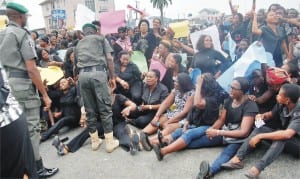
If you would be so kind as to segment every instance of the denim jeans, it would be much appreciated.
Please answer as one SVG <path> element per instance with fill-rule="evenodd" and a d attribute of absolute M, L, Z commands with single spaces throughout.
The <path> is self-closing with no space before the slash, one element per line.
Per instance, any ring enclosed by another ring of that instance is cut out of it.
<path fill-rule="evenodd" d="M 222 152 L 218 157 L 213 163 L 210 167 L 210 172 L 213 174 L 215 174 L 221 170 L 221 165 L 227 162 L 234 156 L 241 145 L 240 143 L 236 143 L 232 144 L 227 144 L 227 145 Z"/>
<path fill-rule="evenodd" d="M 273 162 L 282 152 L 284 148 L 287 141 L 288 140 L 283 140 L 279 141 L 272 141 L 272 144 L 264 155 L 255 165 L 256 168 L 260 171 L 261 171 L 267 166 Z M 269 133 L 274 131 L 274 129 L 272 129 L 266 126 L 264 126 L 260 128 L 256 128 L 251 134 L 245 141 L 237 153 L 237 157 L 241 160 L 243 160 L 246 154 L 247 154 L 254 149 L 250 147 L 249 142 L 252 137 L 258 135 L 256 134 L 265 133 Z"/>
<path fill-rule="evenodd" d="M 172 137 L 174 141 L 175 140 L 179 138 L 179 137 L 183 138 L 183 139 L 188 146 L 193 140 L 203 136 L 206 135 L 206 130 L 211 126 L 203 126 L 197 127 L 193 126 L 189 126 L 189 127 L 186 132 L 183 133 L 181 128 L 176 129 L 175 132 L 172 133 Z"/>

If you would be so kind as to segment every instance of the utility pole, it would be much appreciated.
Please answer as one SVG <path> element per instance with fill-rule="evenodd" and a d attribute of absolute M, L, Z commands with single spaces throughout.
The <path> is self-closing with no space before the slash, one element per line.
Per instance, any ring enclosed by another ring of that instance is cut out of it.
<path fill-rule="evenodd" d="M 137 10 L 139 7 L 139 2 L 140 1 L 136 0 L 135 3 Z M 138 19 L 137 14 L 137 12 L 135 12 L 136 16 L 136 21 Z"/>

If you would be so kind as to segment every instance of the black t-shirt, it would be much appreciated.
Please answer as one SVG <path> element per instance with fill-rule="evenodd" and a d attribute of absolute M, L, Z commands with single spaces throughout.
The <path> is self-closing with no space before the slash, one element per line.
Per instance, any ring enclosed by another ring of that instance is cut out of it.
<path fill-rule="evenodd" d="M 199 109 L 195 107 L 189 112 L 187 119 L 188 120 L 190 125 L 200 126 L 205 125 L 212 125 L 218 119 L 219 111 L 219 104 L 217 101 L 217 97 L 213 96 L 209 96 L 211 97 L 204 97 L 206 102 L 206 106 L 205 109 Z"/>
<path fill-rule="evenodd" d="M 226 64 L 226 60 L 224 56 L 219 52 L 213 49 L 206 49 L 204 50 L 195 54 L 191 64 L 192 69 L 193 68 L 198 68 L 200 69 L 202 73 L 210 73 L 214 75 L 218 70 L 224 71 L 224 64 Z"/>
<path fill-rule="evenodd" d="M 266 51 L 269 52 L 273 55 L 273 58 L 277 67 L 281 67 L 283 63 L 282 55 L 281 44 L 285 37 L 285 36 L 284 32 L 282 28 L 278 26 L 277 29 L 276 28 L 278 34 L 275 34 L 271 28 L 266 25 L 259 28 L 262 30 L 261 41 Z"/>
<path fill-rule="evenodd" d="M 67 93 L 62 95 L 60 98 L 60 106 L 63 118 L 65 116 L 72 116 L 77 119 L 79 120 L 81 115 L 81 113 L 79 103 L 79 99 L 77 93 L 76 87 L 74 86 L 75 87 L 71 87 Z"/>
<path fill-rule="evenodd" d="M 129 83 L 130 87 L 135 81 L 140 80 L 141 74 L 140 70 L 138 69 L 137 65 L 131 62 L 130 61 L 126 68 L 124 72 L 121 72 L 120 67 L 121 69 L 121 65 L 120 64 L 116 64 L 115 67 L 115 75 Z"/>
<path fill-rule="evenodd" d="M 276 103 L 276 95 L 277 95 L 274 91 L 270 99 L 264 103 L 260 104 L 257 104 L 259 109 L 259 113 L 262 113 L 267 112 L 271 110 L 272 110 L 272 109 Z M 250 87 L 249 94 L 256 96 L 254 97 L 259 97 L 263 95 L 268 89 L 268 87 L 265 83 L 259 90 L 259 91 L 254 90 L 254 87 L 252 86 Z"/>
<path fill-rule="evenodd" d="M 232 106 L 233 99 L 229 98 L 225 100 L 224 105 L 224 109 L 226 110 L 226 114 L 225 123 L 227 126 L 229 123 L 234 124 L 241 124 L 243 116 L 250 116 L 254 117 L 258 112 L 258 108 L 255 102 L 251 101 L 252 100 L 247 100 L 242 104 L 238 107 L 234 108 Z"/>
<path fill-rule="evenodd" d="M 277 103 L 272 110 L 272 119 L 269 120 L 275 120 L 279 121 L 280 125 L 278 129 L 287 129 L 287 128 L 295 130 L 297 134 L 296 135 L 299 139 L 300 133 L 300 106 L 299 102 L 298 102 L 295 108 L 290 112 L 288 112 L 288 108 L 283 105 Z"/>

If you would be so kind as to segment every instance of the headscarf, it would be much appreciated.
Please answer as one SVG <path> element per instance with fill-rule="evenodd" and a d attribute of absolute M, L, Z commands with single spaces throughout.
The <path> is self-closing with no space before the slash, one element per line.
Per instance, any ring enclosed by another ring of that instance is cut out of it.
<path fill-rule="evenodd" d="M 278 85 L 282 84 L 287 81 L 288 77 L 289 79 L 288 73 L 284 70 L 280 68 L 275 67 L 271 67 L 266 70 L 266 79 L 268 84 L 274 85 Z"/>

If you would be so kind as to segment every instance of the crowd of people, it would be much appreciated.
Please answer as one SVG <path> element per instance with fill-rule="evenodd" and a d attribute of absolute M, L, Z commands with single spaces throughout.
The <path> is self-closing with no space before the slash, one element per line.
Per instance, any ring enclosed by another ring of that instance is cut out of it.
<path fill-rule="evenodd" d="M 217 146 L 224 146 L 223 150 L 210 165 L 206 159 L 201 162 L 197 178 L 211 178 L 223 169 L 241 169 L 246 155 L 256 148 L 261 141 L 267 141 L 270 146 L 262 158 L 244 174 L 249 178 L 255 178 L 283 152 L 287 152 L 295 157 L 300 158 L 300 80 L 299 76 L 300 54 L 300 20 L 296 9 L 286 9 L 279 4 L 271 4 L 268 9 L 254 9 L 243 16 L 228 1 L 233 14 L 220 17 L 217 22 L 223 53 L 215 49 L 211 35 L 201 35 L 194 50 L 189 37 L 174 39 L 175 32 L 169 27 L 164 29 L 159 18 L 154 18 L 152 29 L 148 20 L 142 18 L 136 27 L 119 27 L 117 34 L 101 35 L 101 22 L 95 21 L 85 24 L 80 31 L 56 30 L 42 37 L 35 31 L 29 32 L 23 28 L 26 24 L 28 9 L 16 3 L 8 3 L 6 12 L 10 22 L 6 29 L 0 32 L 0 74 L 1 177 L 33 178 L 51 176 L 58 172 L 58 168 L 45 168 L 39 153 L 39 143 L 54 137 L 52 144 L 60 156 L 77 151 L 90 136 L 92 150 L 98 150 L 104 139 L 106 150 L 109 154 L 120 146 L 132 155 L 142 150 L 155 152 L 158 161 L 163 160 L 166 155 L 184 149 L 194 149 Z M 244 54 L 253 41 L 259 41 L 266 51 L 272 54 L 275 66 L 261 64 L 261 68 L 255 69 L 246 77 L 235 77 L 230 84 L 228 92 L 218 84 L 217 79 Z M 46 68 L 54 65 L 62 70 L 64 77 L 52 85 L 47 85 L 47 80 L 42 81 L 37 67 Z M 80 126 L 86 128 L 67 144 L 59 137 L 62 127 L 74 128 Z M 140 65 L 131 61 L 131 57 L 137 50 L 145 56 L 140 60 L 147 65 L 147 71 L 141 71 Z M 231 57 L 228 41 L 228 32 L 236 43 L 235 56 Z M 151 65 L 158 62 L 164 67 L 165 71 L 155 68 Z M 20 142 L 11 151 L 11 140 Z M 181 53 L 188 54 L 187 61 L 183 61 Z M 197 77 L 191 75 L 197 70 L 201 72 Z M 193 26 L 191 33 L 201 29 Z M 64 51 L 64 58 L 59 54 Z"/>

